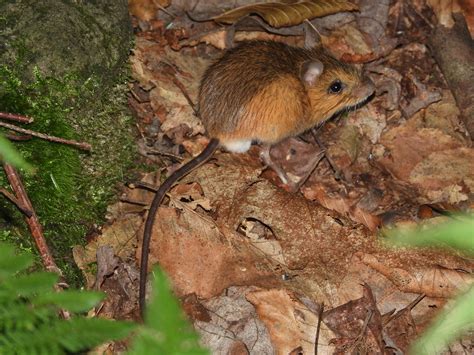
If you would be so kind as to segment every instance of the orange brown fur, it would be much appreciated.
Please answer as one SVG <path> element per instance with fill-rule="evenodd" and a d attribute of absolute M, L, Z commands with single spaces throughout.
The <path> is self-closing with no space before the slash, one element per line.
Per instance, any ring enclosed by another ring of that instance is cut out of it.
<path fill-rule="evenodd" d="M 336 113 L 359 103 L 372 93 L 373 85 L 365 82 L 360 72 L 353 66 L 339 62 L 321 48 L 306 49 L 288 46 L 282 43 L 263 41 L 244 42 L 237 47 L 226 52 L 222 58 L 207 69 L 202 80 L 199 96 L 199 112 L 204 125 L 210 136 L 218 139 L 224 144 L 231 141 L 248 140 L 272 144 L 290 136 L 298 135 L 330 117 Z M 302 72 L 305 62 L 322 62 L 324 69 L 312 86 L 302 78 Z M 336 79 L 344 83 L 344 90 L 338 95 L 329 94 L 328 89 Z"/>
<path fill-rule="evenodd" d="M 216 137 L 221 141 L 240 139 L 252 139 L 270 143 L 278 142 L 282 136 L 296 134 L 299 132 L 307 119 L 307 114 L 309 103 L 308 99 L 301 81 L 289 75 L 283 75 L 283 76 L 265 86 L 248 103 L 244 108 L 234 132 L 230 133 L 216 133 Z M 294 103 L 289 105 L 288 102 Z"/>

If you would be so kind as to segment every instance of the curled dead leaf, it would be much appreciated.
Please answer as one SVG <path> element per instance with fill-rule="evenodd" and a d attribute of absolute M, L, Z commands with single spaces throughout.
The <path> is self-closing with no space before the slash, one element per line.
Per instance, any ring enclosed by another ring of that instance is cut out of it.
<path fill-rule="evenodd" d="M 221 23 L 232 24 L 244 17 L 249 15 L 256 14 L 262 18 L 273 27 L 277 28 L 301 24 L 305 20 L 317 17 L 321 17 L 340 12 L 347 11 L 354 11 L 359 10 L 357 6 L 348 1 L 342 0 L 310 0 L 306 1 L 296 0 L 290 1 L 281 2 L 259 3 L 240 7 L 226 12 L 218 16 L 211 18 L 215 21 Z"/>

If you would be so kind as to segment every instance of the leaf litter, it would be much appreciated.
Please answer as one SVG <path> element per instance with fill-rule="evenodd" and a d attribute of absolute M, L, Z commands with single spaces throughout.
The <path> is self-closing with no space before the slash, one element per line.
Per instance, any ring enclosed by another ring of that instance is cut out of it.
<path fill-rule="evenodd" d="M 271 154 L 295 180 L 307 175 L 313 157 L 324 148 L 327 154 L 297 193 L 286 191 L 276 175 L 260 163 L 258 146 L 241 155 L 218 152 L 210 161 L 184 178 L 168 194 L 167 202 L 158 211 L 151 244 L 150 265 L 157 263 L 167 272 L 187 314 L 201 334 L 203 342 L 215 353 L 248 353 L 263 354 L 314 353 L 316 340 L 319 353 L 377 353 L 404 352 L 449 298 L 472 284 L 473 261 L 454 251 L 429 249 L 385 249 L 383 229 L 395 226 L 411 228 L 421 223 L 434 224 L 447 218 L 438 214 L 440 209 L 472 211 L 474 191 L 474 152 L 453 97 L 423 42 L 430 28 L 423 18 L 435 21 L 432 11 L 423 4 L 410 5 L 411 17 L 400 11 L 401 0 L 381 8 L 378 2 L 360 1 L 361 12 L 337 14 L 312 20 L 321 31 L 322 42 L 337 56 L 353 62 L 367 62 L 366 69 L 378 88 L 375 98 L 364 107 L 327 123 L 317 133 L 319 144 L 311 133 L 284 141 L 272 148 Z M 217 2 L 192 8 L 186 3 L 173 0 L 167 10 L 177 17 L 173 19 L 156 9 L 134 14 L 139 18 L 136 46 L 130 60 L 134 77 L 129 102 L 137 118 L 139 152 L 156 172 L 144 174 L 141 183 L 124 187 L 121 201 L 109 207 L 109 222 L 86 247 L 73 250 L 76 262 L 85 274 L 88 287 L 99 287 L 110 295 L 98 313 L 109 318 L 137 318 L 138 268 L 145 213 L 154 193 L 149 191 L 186 160 L 200 153 L 209 141 L 188 100 L 196 102 L 200 76 L 208 65 L 223 52 L 215 49 L 225 47 L 228 28 L 211 23 L 194 22 L 183 10 L 211 17 L 230 8 L 226 2 Z M 268 38 L 268 32 L 236 28 L 235 40 Z M 270 35 L 272 39 L 303 46 L 303 36 Z M 315 336 L 323 303 L 324 311 L 318 340 Z M 396 37 L 402 27 L 405 37 Z"/>

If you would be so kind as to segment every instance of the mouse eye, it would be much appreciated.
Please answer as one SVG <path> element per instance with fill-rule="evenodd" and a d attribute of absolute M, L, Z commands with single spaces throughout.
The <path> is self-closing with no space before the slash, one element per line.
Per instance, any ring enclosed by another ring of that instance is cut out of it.
<path fill-rule="evenodd" d="M 332 82 L 329 87 L 328 92 L 332 94 L 336 94 L 341 92 L 343 89 L 343 85 L 341 81 L 339 80 L 335 80 L 337 81 Z"/>

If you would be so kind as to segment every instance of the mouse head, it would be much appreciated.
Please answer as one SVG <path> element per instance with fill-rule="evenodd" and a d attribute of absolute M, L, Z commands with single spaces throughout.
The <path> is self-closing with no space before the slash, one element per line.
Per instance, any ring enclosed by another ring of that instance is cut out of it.
<path fill-rule="evenodd" d="M 301 79 L 307 91 L 311 107 L 312 120 L 314 124 L 325 120 L 343 111 L 354 108 L 362 104 L 373 94 L 375 87 L 370 79 L 362 76 L 361 72 L 355 67 L 339 61 L 333 57 L 319 49 L 315 54 L 314 58 L 304 62 L 301 67 L 300 72 Z"/>

